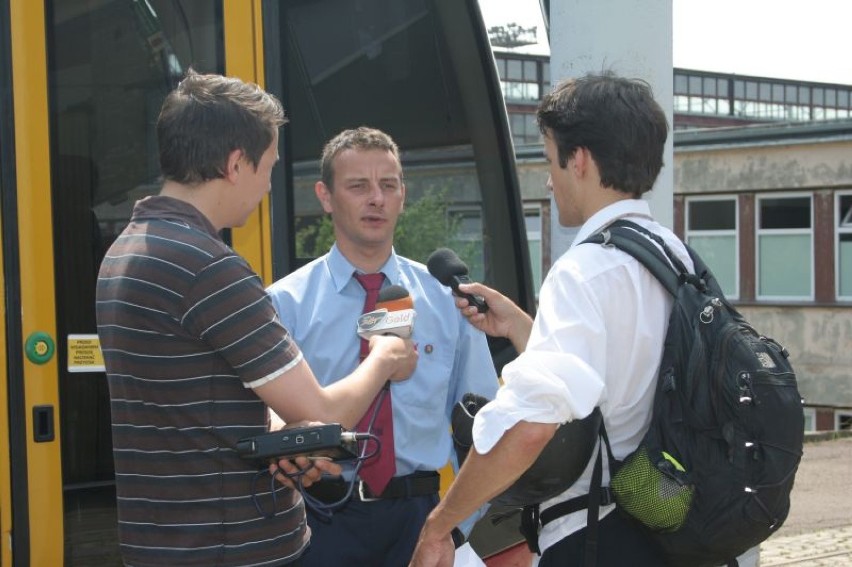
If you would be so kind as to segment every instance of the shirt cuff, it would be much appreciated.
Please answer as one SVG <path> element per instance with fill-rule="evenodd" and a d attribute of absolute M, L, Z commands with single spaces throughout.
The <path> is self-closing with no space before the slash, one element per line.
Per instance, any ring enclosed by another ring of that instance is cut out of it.
<path fill-rule="evenodd" d="M 297 356 L 285 366 L 265 376 L 250 382 L 244 382 L 243 384 L 245 388 L 251 388 L 253 389 L 272 381 L 285 373 L 297 365 L 303 359 L 303 355 L 300 351 Z"/>

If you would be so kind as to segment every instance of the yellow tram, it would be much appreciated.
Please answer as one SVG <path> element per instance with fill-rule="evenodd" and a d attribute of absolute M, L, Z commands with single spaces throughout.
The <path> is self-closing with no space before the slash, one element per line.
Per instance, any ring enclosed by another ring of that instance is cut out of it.
<path fill-rule="evenodd" d="M 0 495 L 0 566 L 108 565 L 117 552 L 108 391 L 97 342 L 94 314 L 94 283 L 104 250 L 125 225 L 135 200 L 158 191 L 155 119 L 164 96 L 189 68 L 238 76 L 262 85 L 281 98 L 291 120 L 281 135 L 281 163 L 274 174 L 272 193 L 244 227 L 226 236 L 268 284 L 323 251 L 318 229 L 323 219 L 312 193 L 322 142 L 343 128 L 367 124 L 389 131 L 402 147 L 411 207 L 421 200 L 450 223 L 453 241 L 464 248 L 474 276 L 504 291 L 530 312 L 535 305 L 512 145 L 497 74 L 476 0 L 80 0 L 0 0 L 0 287 L 5 300 L 0 307 Z M 491 349 L 498 367 L 513 356 L 509 345 L 495 341 Z M 445 234 L 420 242 L 426 252 L 445 242 Z M 495 552 L 509 540 L 498 534 L 490 544 Z"/>

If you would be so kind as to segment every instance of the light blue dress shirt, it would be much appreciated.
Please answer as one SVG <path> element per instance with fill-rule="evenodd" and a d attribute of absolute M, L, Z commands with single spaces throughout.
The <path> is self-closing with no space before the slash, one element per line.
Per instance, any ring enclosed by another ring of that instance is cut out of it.
<path fill-rule="evenodd" d="M 449 430 L 451 409 L 465 393 L 473 392 L 492 400 L 496 396 L 498 381 L 484 334 L 470 325 L 455 306 L 450 290 L 430 275 L 424 265 L 399 256 L 393 252 L 380 271 L 385 275 L 384 287 L 397 284 L 409 291 L 416 313 L 412 339 L 418 347 L 419 360 L 411 378 L 391 384 L 397 476 L 440 469 L 451 459 L 455 467 L 455 455 Z M 320 383 L 327 385 L 350 374 L 358 366 L 360 340 L 356 332 L 358 319 L 364 306 L 365 291 L 353 276 L 356 270 L 334 244 L 330 252 L 278 281 L 267 289 L 283 325 L 289 330 Z"/>

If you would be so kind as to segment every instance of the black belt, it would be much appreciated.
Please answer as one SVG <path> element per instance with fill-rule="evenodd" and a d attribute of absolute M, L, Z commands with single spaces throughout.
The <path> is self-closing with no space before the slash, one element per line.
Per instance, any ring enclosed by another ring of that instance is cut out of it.
<path fill-rule="evenodd" d="M 406 498 L 438 494 L 440 486 L 440 474 L 435 471 L 419 471 L 409 475 L 393 477 L 380 495 L 373 495 L 364 481 L 356 480 L 351 495 L 351 499 L 361 501 L 370 501 L 384 499 Z M 325 503 L 332 503 L 343 499 L 349 489 L 349 482 L 339 479 L 325 479 L 310 486 L 306 491 L 312 496 Z"/>

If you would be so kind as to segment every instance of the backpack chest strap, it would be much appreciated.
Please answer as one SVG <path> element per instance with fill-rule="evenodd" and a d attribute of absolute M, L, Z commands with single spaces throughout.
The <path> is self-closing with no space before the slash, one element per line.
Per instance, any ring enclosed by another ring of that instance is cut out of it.
<path fill-rule="evenodd" d="M 539 513 L 539 522 L 542 527 L 557 519 L 565 516 L 589 508 L 589 495 L 581 495 L 555 505 Z M 600 492 L 600 499 L 599 506 L 604 507 L 616 503 L 609 487 L 601 487 Z"/>

